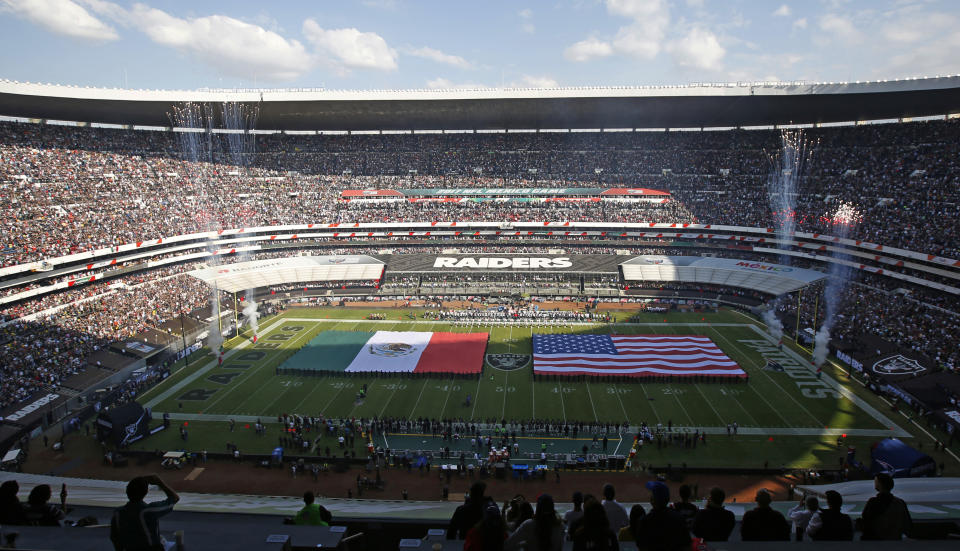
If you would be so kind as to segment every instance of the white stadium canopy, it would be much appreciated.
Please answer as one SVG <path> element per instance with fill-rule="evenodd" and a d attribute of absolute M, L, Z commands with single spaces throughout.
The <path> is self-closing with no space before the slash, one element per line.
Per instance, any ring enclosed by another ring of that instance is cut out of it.
<path fill-rule="evenodd" d="M 211 286 L 232 293 L 257 288 L 295 283 L 323 281 L 364 281 L 377 280 L 382 276 L 385 264 L 377 259 L 364 255 L 339 255 L 335 256 L 301 256 L 243 262 L 214 266 L 189 272 L 188 274 L 201 280 Z"/>
<path fill-rule="evenodd" d="M 782 265 L 743 260 L 690 256 L 637 256 L 620 264 L 625 281 L 701 283 L 752 289 L 760 292 L 778 295 L 791 292 L 825 278 L 825 274 L 817 271 Z"/>

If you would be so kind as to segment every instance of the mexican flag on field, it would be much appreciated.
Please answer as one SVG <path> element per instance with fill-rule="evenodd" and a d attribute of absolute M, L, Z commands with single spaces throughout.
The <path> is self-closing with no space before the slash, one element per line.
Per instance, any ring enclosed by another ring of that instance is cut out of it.
<path fill-rule="evenodd" d="M 355 332 L 347 331 L 326 331 L 321 333 L 288 362 L 285 367 L 299 369 L 354 372 L 433 373 L 480 373 L 488 337 L 487 333 L 420 332 L 402 331 Z"/>

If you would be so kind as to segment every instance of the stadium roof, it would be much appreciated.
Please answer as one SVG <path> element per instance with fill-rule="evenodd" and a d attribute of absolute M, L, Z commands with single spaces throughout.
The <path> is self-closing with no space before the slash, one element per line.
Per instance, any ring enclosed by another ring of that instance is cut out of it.
<path fill-rule="evenodd" d="M 625 281 L 673 282 L 699 283 L 751 289 L 777 296 L 797 290 L 826 277 L 823 273 L 813 270 L 750 261 L 692 256 L 639 256 L 631 259 L 621 264 Z"/>
<path fill-rule="evenodd" d="M 687 128 L 754 126 L 860 121 L 932 116 L 960 112 L 960 76 L 854 83 L 739 83 L 652 87 L 371 91 L 340 91 L 323 89 L 222 91 L 171 91 L 104 89 L 0 81 L 0 116 L 142 126 L 169 126 L 173 106 L 183 102 L 236 102 L 259 106 L 258 130 L 434 130 L 501 129 Z"/>
<path fill-rule="evenodd" d="M 201 280 L 213 287 L 232 293 L 269 286 L 304 282 L 327 281 L 365 281 L 379 279 L 383 272 L 384 265 L 381 261 L 365 255 L 348 255 L 346 256 L 315 256 L 293 257 L 242 262 L 210 267 L 189 272 L 188 274 Z"/>

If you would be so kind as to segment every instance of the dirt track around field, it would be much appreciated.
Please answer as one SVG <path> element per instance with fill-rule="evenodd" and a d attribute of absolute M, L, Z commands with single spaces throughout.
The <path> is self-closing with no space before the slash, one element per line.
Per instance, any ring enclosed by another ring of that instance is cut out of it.
<path fill-rule="evenodd" d="M 117 468 L 104 465 L 99 445 L 91 438 L 74 434 L 66 442 L 67 453 L 45 448 L 39 440 L 32 441 L 28 460 L 24 467 L 25 472 L 70 477 L 115 480 L 126 480 L 145 474 L 160 473 L 168 483 L 178 491 L 206 493 L 299 496 L 309 489 L 322 496 L 402 500 L 402 490 L 406 490 L 410 500 L 440 500 L 445 486 L 449 487 L 449 499 L 459 501 L 475 479 L 453 475 L 448 483 L 436 467 L 429 471 L 385 469 L 380 473 L 386 487 L 383 491 L 369 490 L 357 496 L 357 475 L 375 478 L 375 473 L 365 471 L 362 466 L 354 465 L 344 473 L 320 473 L 316 482 L 311 474 L 298 474 L 295 479 L 288 468 L 265 469 L 254 467 L 252 462 L 235 463 L 227 460 L 210 460 L 206 464 L 196 463 L 204 469 L 198 474 L 190 464 L 179 470 L 162 470 L 158 458 L 141 465 L 134 458 L 127 467 Z M 648 496 L 643 483 L 656 477 L 647 473 L 561 471 L 559 481 L 552 471 L 543 479 L 522 480 L 487 478 L 487 493 L 501 502 L 521 493 L 530 501 L 542 493 L 550 493 L 558 502 L 569 502 L 574 490 L 599 496 L 603 485 L 608 482 L 616 486 L 618 502 L 647 502 Z M 689 474 L 681 480 L 667 482 L 674 497 L 680 484 L 685 483 L 695 487 L 700 497 L 706 496 L 712 486 L 718 486 L 727 491 L 727 501 L 751 502 L 758 488 L 768 488 L 777 500 L 786 500 L 791 480 L 783 477 L 736 475 L 709 475 Z"/>

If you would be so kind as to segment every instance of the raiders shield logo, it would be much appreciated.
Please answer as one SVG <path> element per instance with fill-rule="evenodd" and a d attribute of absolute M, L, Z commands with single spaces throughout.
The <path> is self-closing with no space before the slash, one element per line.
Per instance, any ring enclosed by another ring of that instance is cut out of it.
<path fill-rule="evenodd" d="M 881 375 L 896 376 L 917 374 L 926 371 L 926 368 L 917 361 L 898 354 L 884 359 L 877 362 L 873 365 L 873 371 Z"/>
<path fill-rule="evenodd" d="M 491 367 L 505 371 L 520 369 L 527 366 L 530 362 L 531 356 L 526 354 L 502 353 L 504 354 L 486 354 L 486 361 Z"/>

